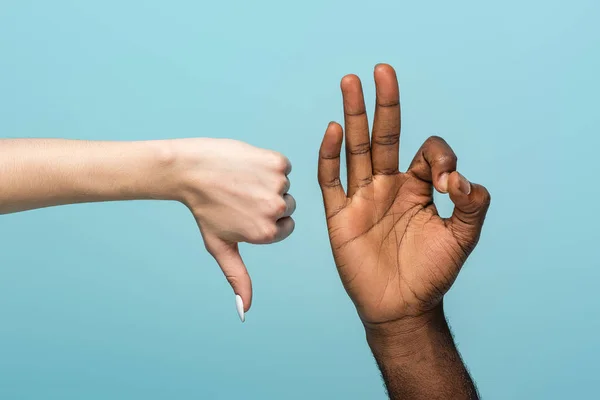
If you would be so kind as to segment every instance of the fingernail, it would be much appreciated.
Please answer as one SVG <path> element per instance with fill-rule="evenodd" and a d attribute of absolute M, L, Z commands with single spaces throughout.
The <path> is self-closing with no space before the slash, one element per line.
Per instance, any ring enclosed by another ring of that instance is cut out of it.
<path fill-rule="evenodd" d="M 440 192 L 443 193 L 447 193 L 448 191 L 448 180 L 449 174 L 447 173 L 442 173 L 438 179 L 438 187 Z"/>
<path fill-rule="evenodd" d="M 237 295 L 236 296 L 236 306 L 237 312 L 242 323 L 243 322 L 245 321 L 244 305 L 241 296 Z"/>
<path fill-rule="evenodd" d="M 464 194 L 469 195 L 471 191 L 471 185 L 469 181 L 462 175 L 459 172 L 459 190 Z"/>

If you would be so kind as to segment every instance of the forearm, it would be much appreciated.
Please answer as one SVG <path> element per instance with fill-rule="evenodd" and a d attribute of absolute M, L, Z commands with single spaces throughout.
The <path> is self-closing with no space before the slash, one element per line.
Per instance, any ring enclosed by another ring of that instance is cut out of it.
<path fill-rule="evenodd" d="M 428 315 L 409 321 L 405 321 L 383 326 L 366 326 L 367 339 L 383 376 L 391 400 L 401 399 L 405 400 L 422 399 L 432 400 L 437 399 L 467 400 L 478 399 L 477 391 L 455 345 L 449 328 L 445 319 L 442 305 Z"/>
<path fill-rule="evenodd" d="M 73 203 L 121 200 L 167 198 L 173 192 L 169 189 L 171 156 L 167 146 L 163 146 L 158 141 L 134 142 L 105 142 L 51 139 L 1 139 L 0 144 L 0 214 L 9 213 L 50 206 Z"/>

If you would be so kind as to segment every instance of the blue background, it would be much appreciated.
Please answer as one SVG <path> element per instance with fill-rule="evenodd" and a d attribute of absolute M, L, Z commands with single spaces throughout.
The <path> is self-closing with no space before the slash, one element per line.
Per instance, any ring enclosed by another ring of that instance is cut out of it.
<path fill-rule="evenodd" d="M 431 134 L 443 135 L 459 155 L 459 169 L 471 180 L 485 184 L 494 197 L 481 242 L 446 299 L 448 316 L 461 351 L 485 399 L 579 399 L 596 397 L 599 318 L 598 216 L 594 208 L 598 190 L 600 30 L 598 1 L 411 2 L 386 0 L 373 5 L 366 1 L 134 1 L 1 1 L 0 6 L 0 135 L 6 137 L 59 137 L 106 140 L 128 140 L 201 136 L 232 137 L 285 153 L 293 161 L 292 192 L 298 200 L 296 233 L 286 241 L 271 246 L 241 247 L 254 281 L 255 299 L 245 324 L 239 323 L 231 291 L 216 264 L 204 250 L 198 230 L 188 211 L 180 204 L 155 202 L 104 203 L 59 207 L 0 217 L 0 399 L 384 399 L 384 391 L 355 312 L 340 283 L 331 258 L 316 175 L 316 153 L 327 122 L 342 118 L 339 80 L 347 72 L 362 76 L 369 109 L 375 100 L 371 69 L 380 61 L 397 67 L 403 105 L 402 167 L 406 167 L 420 144 Z M 438 198 L 446 216 L 452 210 L 447 198 Z"/>

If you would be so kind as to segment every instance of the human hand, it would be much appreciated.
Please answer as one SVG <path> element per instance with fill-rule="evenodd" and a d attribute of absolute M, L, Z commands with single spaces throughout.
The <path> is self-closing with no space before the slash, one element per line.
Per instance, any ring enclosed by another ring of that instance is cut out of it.
<path fill-rule="evenodd" d="M 190 209 L 198 224 L 207 249 L 216 260 L 236 294 L 236 304 L 242 323 L 251 305 L 252 297 L 252 285 L 250 277 L 239 252 L 238 243 L 267 244 L 283 240 L 294 231 L 294 221 L 291 216 L 296 206 L 294 198 L 289 194 L 290 182 L 287 176 L 291 171 L 291 164 L 287 158 L 276 152 L 255 147 L 239 141 L 227 139 L 203 139 L 181 139 L 173 141 L 181 183 L 178 198 Z"/>
<path fill-rule="evenodd" d="M 336 265 L 344 286 L 354 303 L 365 326 L 381 326 L 410 317 L 418 317 L 435 309 L 456 278 L 462 266 L 477 243 L 490 201 L 490 195 L 483 186 L 471 183 L 456 171 L 457 158 L 447 143 L 439 137 L 431 137 L 423 144 L 405 173 L 399 172 L 400 109 L 398 84 L 394 69 L 388 65 L 378 65 L 374 71 L 377 99 L 371 140 L 360 79 L 351 74 L 342 79 L 341 86 L 343 97 L 348 178 L 346 194 L 339 179 L 341 149 L 343 137 L 342 127 L 336 123 L 329 123 L 320 150 L 318 179 L 322 190 L 331 245 Z M 439 216 L 433 201 L 433 187 L 442 193 L 448 193 L 455 206 L 453 215 L 446 219 Z"/>

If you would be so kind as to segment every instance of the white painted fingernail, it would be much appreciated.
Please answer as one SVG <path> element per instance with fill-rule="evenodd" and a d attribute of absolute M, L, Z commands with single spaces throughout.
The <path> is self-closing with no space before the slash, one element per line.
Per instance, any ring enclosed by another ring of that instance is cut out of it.
<path fill-rule="evenodd" d="M 245 321 L 244 305 L 241 296 L 237 295 L 236 296 L 236 306 L 237 312 L 242 323 L 243 322 Z"/>

